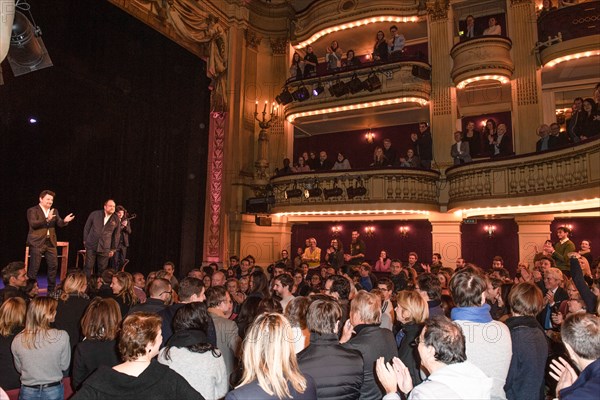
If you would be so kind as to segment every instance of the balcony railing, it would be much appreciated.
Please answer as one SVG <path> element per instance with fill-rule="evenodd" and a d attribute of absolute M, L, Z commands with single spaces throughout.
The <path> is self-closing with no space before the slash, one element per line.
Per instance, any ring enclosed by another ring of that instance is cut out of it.
<path fill-rule="evenodd" d="M 452 48 L 451 53 L 453 60 L 452 77 L 454 82 L 459 88 L 464 85 L 481 80 L 496 80 L 501 82 L 510 80 L 514 69 L 514 65 L 510 53 L 513 44 L 509 38 L 501 36 L 483 36 L 458 43 Z"/>
<path fill-rule="evenodd" d="M 284 212 L 325 211 L 344 209 L 360 210 L 367 211 L 374 208 L 378 210 L 385 209 L 393 210 L 408 209 L 427 211 L 439 209 L 438 200 L 439 196 L 438 183 L 440 174 L 437 172 L 406 168 L 355 170 L 347 171 L 297 174 L 272 178 L 271 183 L 275 197 L 275 204 L 272 213 Z"/>
<path fill-rule="evenodd" d="M 502 199 L 502 205 L 513 205 L 532 204 L 570 200 L 589 199 L 599 197 L 598 188 L 600 184 L 600 139 L 586 141 L 576 146 L 543 153 L 518 156 L 494 162 L 478 162 L 448 169 L 446 175 L 449 186 L 449 210 L 466 207 L 492 207 L 497 205 L 493 199 Z"/>

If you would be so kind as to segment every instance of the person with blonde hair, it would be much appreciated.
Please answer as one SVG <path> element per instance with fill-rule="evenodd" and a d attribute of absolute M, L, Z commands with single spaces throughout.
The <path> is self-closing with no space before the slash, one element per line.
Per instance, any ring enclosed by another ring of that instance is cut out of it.
<path fill-rule="evenodd" d="M 185 379 L 167 366 L 152 361 L 158 354 L 162 342 L 161 325 L 161 318 L 155 314 L 139 312 L 129 315 L 123 321 L 118 342 L 118 347 L 123 363 L 111 367 L 104 365 L 99 367 L 83 384 L 80 390 L 71 398 L 72 400 L 93 399 L 99 400 L 134 399 L 156 400 L 161 399 L 204 399 L 202 395 L 193 389 Z"/>
<path fill-rule="evenodd" d="M 80 321 L 90 301 L 86 293 L 87 287 L 87 276 L 82 272 L 74 272 L 68 274 L 63 282 L 60 289 L 56 291 L 54 296 L 58 301 L 57 313 L 55 318 L 54 327 L 58 329 L 64 330 L 69 334 L 71 349 L 72 353 L 77 343 L 82 339 L 80 332 Z"/>
<path fill-rule="evenodd" d="M 11 344 L 14 338 L 22 329 L 25 322 L 26 308 L 26 304 L 25 300 L 19 297 L 14 297 L 6 300 L 0 307 L 0 387 L 6 390 L 18 389 L 20 385 L 19 374 L 14 367 L 13 356 L 11 352 Z"/>
<path fill-rule="evenodd" d="M 62 400 L 64 396 L 64 390 L 62 380 L 63 374 L 69 367 L 71 356 L 71 349 L 69 345 L 69 337 L 67 331 L 54 329 L 50 326 L 55 319 L 58 304 L 57 300 L 47 297 L 38 297 L 31 301 L 27 310 L 24 330 L 15 337 L 12 343 L 11 348 L 14 358 L 14 364 L 21 377 L 20 399 L 57 399 Z"/>
<path fill-rule="evenodd" d="M 402 324 L 402 328 L 396 335 L 396 343 L 398 346 L 398 356 L 408 369 L 410 373 L 413 383 L 416 385 L 422 382 L 420 371 L 420 359 L 416 350 L 415 342 L 422 330 L 424 322 L 429 318 L 429 308 L 427 303 L 418 291 L 404 290 L 397 294 L 396 318 Z"/>
<path fill-rule="evenodd" d="M 119 305 L 122 317 L 125 317 L 133 306 L 138 303 L 138 299 L 135 293 L 132 274 L 122 271 L 114 274 L 112 278 L 111 287 L 113 293 L 113 297 Z M 151 284 L 151 280 L 149 284 Z"/>
<path fill-rule="evenodd" d="M 265 313 L 258 316 L 250 328 L 244 341 L 243 350 L 243 362 L 244 372 L 240 384 L 226 396 L 226 400 L 280 399 L 310 400 L 317 398 L 315 382 L 312 377 L 302 374 L 298 366 L 293 344 L 291 339 L 293 336 L 289 321 L 280 313 Z"/>
<path fill-rule="evenodd" d="M 75 389 L 79 388 L 83 381 L 96 370 L 99 366 L 104 365 L 111 367 L 117 365 L 119 362 L 116 339 L 119 331 L 119 325 L 122 319 L 121 313 L 118 303 L 112 298 L 105 298 L 96 297 L 91 301 L 84 314 L 81 320 L 81 329 L 84 339 L 76 345 L 74 352 L 72 372 L 72 384 Z"/>
<path fill-rule="evenodd" d="M 397 348 L 393 333 L 388 329 L 380 328 L 381 310 L 381 298 L 375 294 L 360 290 L 351 302 L 349 318 L 344 325 L 340 341 L 345 348 L 357 350 L 362 354 L 364 362 L 363 379 L 360 398 L 365 399 L 379 400 L 385 395 L 376 382 L 374 372 L 376 360 L 380 357 L 390 360 L 397 355 Z"/>

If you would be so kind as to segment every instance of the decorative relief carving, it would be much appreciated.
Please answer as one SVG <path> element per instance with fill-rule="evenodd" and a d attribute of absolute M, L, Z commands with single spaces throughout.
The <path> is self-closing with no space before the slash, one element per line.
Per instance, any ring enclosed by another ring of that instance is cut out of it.
<path fill-rule="evenodd" d="M 535 76 L 527 75 L 529 76 L 524 76 L 516 80 L 517 84 L 517 92 L 518 96 L 517 100 L 519 105 L 529 105 L 538 103 L 538 94 Z"/>
<path fill-rule="evenodd" d="M 246 45 L 250 48 L 257 49 L 257 48 L 260 44 L 262 40 L 262 36 L 253 30 L 249 29 L 246 29 L 245 32 Z"/>
<path fill-rule="evenodd" d="M 449 0 L 428 0 L 426 4 L 427 4 L 427 11 L 430 16 L 432 21 L 438 21 L 443 20 L 448 18 Z"/>
<path fill-rule="evenodd" d="M 527 4 L 531 4 L 534 2 L 531 0 L 511 0 L 511 5 Z"/>
<path fill-rule="evenodd" d="M 224 149 L 225 123 L 225 114 L 213 112 L 211 115 L 212 121 L 211 137 L 212 141 L 211 146 L 209 176 L 209 180 L 208 184 L 210 188 L 209 193 L 209 219 L 208 236 L 206 239 L 208 254 L 204 257 L 220 257 L 221 244 L 220 239 L 221 215 L 221 206 L 223 187 L 223 171 Z"/>
<path fill-rule="evenodd" d="M 288 39 L 283 37 L 279 37 L 275 38 L 271 38 L 270 41 L 271 49 L 272 47 L 273 54 L 280 55 L 285 55 L 287 51 L 288 45 Z"/>

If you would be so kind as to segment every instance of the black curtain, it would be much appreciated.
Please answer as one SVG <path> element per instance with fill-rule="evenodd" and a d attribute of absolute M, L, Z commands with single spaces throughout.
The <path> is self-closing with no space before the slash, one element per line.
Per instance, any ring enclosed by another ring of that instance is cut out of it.
<path fill-rule="evenodd" d="M 68 0 L 56 1 L 30 0 L 31 12 L 43 32 L 43 39 L 54 63 L 53 67 L 14 77 L 6 60 L 2 64 L 5 84 L 0 87 L 0 148 L 2 189 L 2 227 L 0 231 L 0 268 L 10 261 L 23 259 L 27 230 L 26 209 L 37 204 L 40 190 L 50 189 L 56 192 L 55 206 L 63 216 L 72 211 L 77 217 L 68 227 L 58 230 L 58 239 L 70 242 L 70 266 L 74 266 L 76 251 L 83 248 L 82 233 L 87 216 L 91 211 L 102 208 L 103 201 L 110 197 L 138 216 L 132 222 L 129 270 L 146 272 L 159 268 L 166 259 L 177 263 L 183 258 L 201 261 L 209 108 L 209 96 L 205 62 L 106 1 L 88 0 Z M 195 235 L 193 248 L 182 246 L 182 235 Z M 182 223 L 190 215 L 196 215 L 192 229 L 182 230 Z M 197 198 L 185 201 L 186 190 L 201 194 Z M 30 123 L 29 118 L 36 118 L 38 123 Z M 185 270 L 194 266 L 179 266 Z"/>

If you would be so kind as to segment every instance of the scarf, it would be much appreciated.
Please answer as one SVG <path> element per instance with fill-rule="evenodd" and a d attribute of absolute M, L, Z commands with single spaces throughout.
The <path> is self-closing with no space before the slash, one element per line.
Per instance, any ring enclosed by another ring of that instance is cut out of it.
<path fill-rule="evenodd" d="M 480 307 L 456 307 L 452 309 L 451 314 L 451 318 L 453 321 L 458 320 L 464 320 L 472 322 L 487 323 L 491 322 L 492 318 L 490 312 L 490 305 L 487 303 Z"/>

